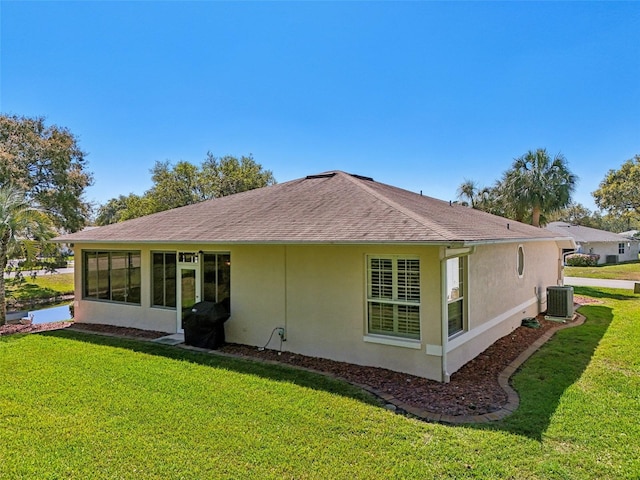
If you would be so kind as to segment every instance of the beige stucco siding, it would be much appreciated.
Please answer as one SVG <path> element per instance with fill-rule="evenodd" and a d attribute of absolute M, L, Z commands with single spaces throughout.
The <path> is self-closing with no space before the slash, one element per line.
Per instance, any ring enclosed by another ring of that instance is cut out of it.
<path fill-rule="evenodd" d="M 111 244 L 98 244 L 82 245 L 76 244 L 74 248 L 75 292 L 75 322 L 97 323 L 174 333 L 177 327 L 177 314 L 175 309 L 168 309 L 151 307 L 151 286 L 150 275 L 151 251 L 175 251 L 177 246 L 161 246 L 153 248 L 147 245 L 134 244 L 123 246 L 115 246 Z M 117 251 L 141 251 L 141 305 L 135 305 L 83 299 L 82 273 L 84 268 L 82 253 L 85 250 Z"/>
<path fill-rule="evenodd" d="M 555 242 L 529 242 L 527 243 L 499 244 L 479 246 L 469 260 L 468 329 L 464 334 L 450 340 L 447 362 L 449 374 L 453 373 L 471 359 L 478 355 L 499 338 L 509 333 L 519 326 L 523 318 L 536 315 L 546 309 L 546 287 L 558 285 L 559 273 L 558 268 L 560 249 Z M 519 276 L 517 270 L 518 248 L 520 244 L 524 250 L 524 268 L 523 275 Z"/>
<path fill-rule="evenodd" d="M 440 369 L 439 359 L 428 358 L 424 353 L 426 342 L 440 342 L 440 315 L 438 305 L 440 296 L 438 249 L 433 247 L 293 246 L 236 246 L 232 253 L 232 317 L 227 324 L 227 339 L 231 342 L 260 346 L 265 345 L 275 327 L 285 327 L 287 339 L 282 348 L 296 353 L 327 358 L 364 365 L 380 366 L 430 377 Z M 401 254 L 418 256 L 421 261 L 422 304 L 421 315 L 421 341 L 417 342 L 417 349 L 363 341 L 366 334 L 366 256 L 370 254 Z M 275 335 L 268 347 L 279 348 L 279 339 Z"/>
<path fill-rule="evenodd" d="M 76 250 L 76 320 L 171 332 L 177 329 L 176 309 L 151 308 L 151 251 L 184 251 L 227 252 L 231 253 L 231 317 L 225 325 L 227 341 L 259 347 L 266 344 L 275 327 L 285 327 L 287 339 L 282 350 L 364 365 L 376 366 L 438 380 L 442 378 L 442 328 L 443 298 L 441 272 L 444 248 L 434 246 L 350 245 L 161 245 L 135 244 L 117 247 L 107 244 L 77 245 Z M 523 317 L 538 314 L 537 291 L 543 299 L 546 286 L 557 284 L 559 247 L 553 242 L 532 242 L 523 244 L 525 255 L 525 273 L 520 279 L 516 270 L 518 244 L 501 244 L 478 246 L 469 258 L 468 287 L 468 331 L 450 340 L 445 352 L 447 369 L 450 374 L 488 347 L 492 342 L 516 328 Z M 420 259 L 421 302 L 420 317 L 420 339 L 413 341 L 367 334 L 367 255 L 397 255 L 414 256 Z M 142 267 L 141 288 L 141 305 L 130 305 L 82 299 L 82 250 L 119 250 L 140 250 Z M 279 337 L 275 334 L 267 347 L 279 348 Z"/>

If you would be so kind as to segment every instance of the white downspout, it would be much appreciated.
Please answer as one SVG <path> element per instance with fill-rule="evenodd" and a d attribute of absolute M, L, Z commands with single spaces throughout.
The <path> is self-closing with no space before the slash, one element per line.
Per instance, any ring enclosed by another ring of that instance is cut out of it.
<path fill-rule="evenodd" d="M 441 364 L 441 381 L 449 384 L 450 378 L 447 367 L 447 356 L 448 334 L 448 306 L 446 298 L 447 292 L 447 271 L 446 266 L 447 258 L 445 254 L 440 262 L 441 278 L 441 314 L 442 322 L 441 329 L 442 337 L 441 341 L 442 345 Z"/>
<path fill-rule="evenodd" d="M 287 245 L 284 245 L 284 331 L 282 337 L 281 335 L 282 340 L 286 340 L 288 333 L 287 326 L 288 328 L 288 275 L 287 268 L 288 270 L 287 259 L 288 255 Z"/>

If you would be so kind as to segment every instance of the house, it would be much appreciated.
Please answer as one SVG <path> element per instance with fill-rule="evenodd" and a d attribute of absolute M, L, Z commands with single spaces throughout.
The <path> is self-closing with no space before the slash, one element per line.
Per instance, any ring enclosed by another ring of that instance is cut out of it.
<path fill-rule="evenodd" d="M 263 347 L 277 328 L 282 328 L 286 339 L 282 350 L 363 365 L 376 366 L 442 381 L 497 340 L 520 326 L 521 320 L 544 310 L 545 289 L 562 283 L 561 249 L 575 247 L 571 238 L 449 202 L 445 202 L 374 181 L 367 177 L 333 171 L 187 206 L 91 230 L 58 237 L 55 241 L 73 244 L 76 259 L 75 320 L 180 333 L 183 316 L 197 300 L 230 301 L 231 317 L 225 325 L 227 342 Z"/>
<path fill-rule="evenodd" d="M 621 232 L 618 234 L 625 237 L 635 239 L 640 239 L 640 230 L 628 230 L 630 231 Z"/>
<path fill-rule="evenodd" d="M 612 264 L 638 260 L 639 248 L 640 241 L 627 236 L 597 229 L 563 222 L 551 222 L 546 227 L 547 230 L 559 234 L 572 237 L 576 243 L 578 252 L 588 254 L 594 254 L 599 255 L 598 264 Z"/>

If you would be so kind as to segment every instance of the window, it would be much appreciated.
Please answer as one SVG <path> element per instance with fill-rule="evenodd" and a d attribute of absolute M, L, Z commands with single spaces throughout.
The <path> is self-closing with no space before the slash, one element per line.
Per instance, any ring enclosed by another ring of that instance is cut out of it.
<path fill-rule="evenodd" d="M 177 261 L 175 252 L 152 252 L 152 306 L 176 308 L 176 263 Z"/>
<path fill-rule="evenodd" d="M 368 333 L 395 336 L 416 339 L 420 339 L 420 268 L 419 259 L 394 256 L 384 257 L 368 257 Z"/>
<path fill-rule="evenodd" d="M 140 304 L 140 283 L 141 279 L 140 264 L 140 252 L 132 251 L 83 251 L 84 269 L 83 289 L 84 299 L 104 300 L 123 303 Z"/>
<path fill-rule="evenodd" d="M 230 297 L 230 273 L 231 267 L 230 254 L 226 253 L 205 253 L 203 257 L 203 299 L 206 301 L 216 302 L 229 301 Z"/>
<path fill-rule="evenodd" d="M 524 273 L 524 261 L 525 263 L 524 249 L 522 245 L 518 245 L 517 256 L 517 272 L 519 277 L 522 278 Z"/>
<path fill-rule="evenodd" d="M 465 329 L 466 293 L 466 281 L 467 257 L 455 257 L 447 260 L 446 265 L 446 273 L 448 317 L 448 335 L 451 336 L 463 331 Z"/>
<path fill-rule="evenodd" d="M 623 243 L 619 243 L 618 246 L 618 253 L 620 254 L 624 254 L 625 252 L 625 244 Z"/>

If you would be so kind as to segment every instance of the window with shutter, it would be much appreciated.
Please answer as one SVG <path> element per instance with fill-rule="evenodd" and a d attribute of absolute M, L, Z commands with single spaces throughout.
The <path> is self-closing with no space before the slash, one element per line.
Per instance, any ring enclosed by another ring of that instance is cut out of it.
<path fill-rule="evenodd" d="M 387 335 L 416 339 L 420 339 L 420 264 L 418 258 L 395 256 L 370 256 L 368 260 L 368 333 Z"/>

